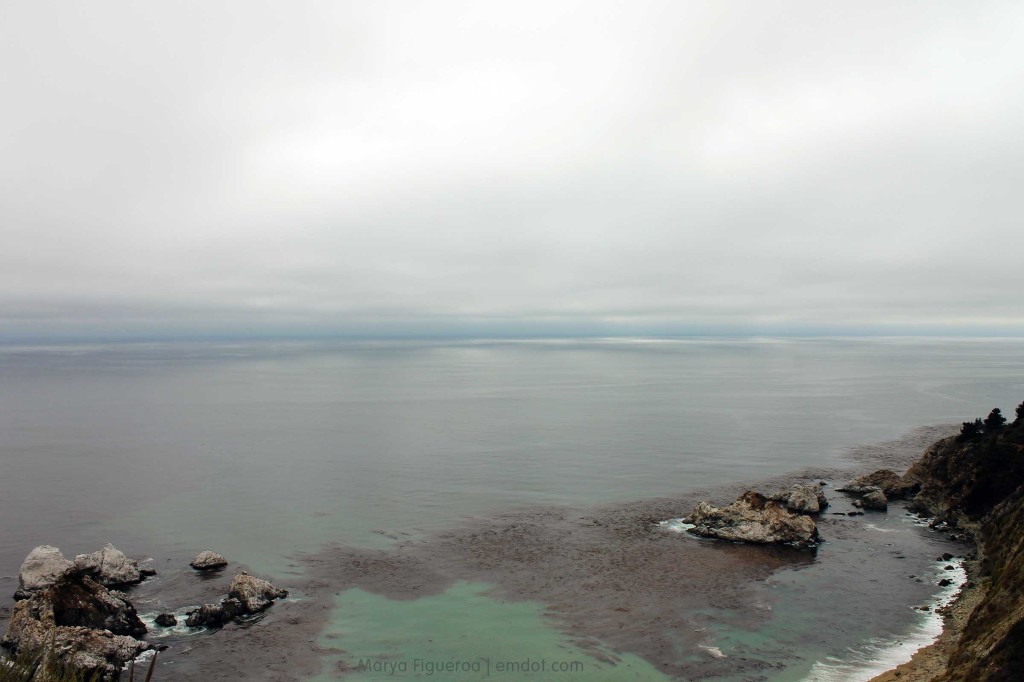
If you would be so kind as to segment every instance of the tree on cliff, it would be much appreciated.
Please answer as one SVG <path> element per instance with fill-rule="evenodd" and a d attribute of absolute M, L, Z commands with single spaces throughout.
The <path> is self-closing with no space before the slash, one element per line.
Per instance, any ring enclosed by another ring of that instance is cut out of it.
<path fill-rule="evenodd" d="M 994 408 L 983 422 L 984 428 L 984 432 L 987 434 L 991 434 L 1000 430 L 1006 422 L 1006 418 L 1001 413 L 1000 408 Z"/>
<path fill-rule="evenodd" d="M 972 421 L 963 422 L 961 431 L 957 439 L 962 442 L 971 440 L 979 436 L 982 432 L 983 424 L 982 420 L 979 418 Z"/>
<path fill-rule="evenodd" d="M 1013 424 L 1018 424 L 1024 422 L 1024 400 L 1022 403 L 1016 407 L 1016 418 Z"/>

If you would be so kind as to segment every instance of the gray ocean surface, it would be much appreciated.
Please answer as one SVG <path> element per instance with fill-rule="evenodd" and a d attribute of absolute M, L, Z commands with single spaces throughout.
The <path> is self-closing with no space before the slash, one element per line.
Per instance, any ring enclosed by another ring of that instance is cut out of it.
<path fill-rule="evenodd" d="M 901 436 L 913 428 L 981 417 L 996 405 L 1009 414 L 1024 397 L 1024 342 L 998 339 L 592 339 L 516 341 L 370 341 L 125 344 L 39 347 L 0 346 L 0 598 L 14 593 L 19 562 L 34 545 L 54 544 L 70 556 L 111 542 L 135 557 L 153 557 L 155 567 L 176 566 L 201 549 L 212 548 L 238 563 L 281 579 L 301 573 L 292 557 L 334 543 L 371 548 L 388 547 L 396 536 L 416 538 L 495 513 L 541 505 L 583 507 L 674 495 L 740 480 L 756 480 L 813 467 L 849 467 L 849 449 Z M 413 616 L 365 605 L 363 632 L 387 617 L 399 624 Z M 399 642 L 411 636 L 396 625 L 385 636 Z M 800 678 L 780 662 L 778 679 Z M 483 609 L 479 618 L 506 618 L 500 611 Z M 635 670 L 636 679 L 657 679 L 657 672 Z M 477 599 L 468 587 L 452 599 Z"/>

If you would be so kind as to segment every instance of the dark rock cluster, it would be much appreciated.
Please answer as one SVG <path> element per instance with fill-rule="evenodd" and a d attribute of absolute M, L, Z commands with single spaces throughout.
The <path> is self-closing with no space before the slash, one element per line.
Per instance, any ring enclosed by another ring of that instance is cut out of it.
<path fill-rule="evenodd" d="M 277 588 L 267 581 L 252 576 L 243 571 L 236 575 L 230 585 L 227 598 L 216 604 L 205 604 L 198 609 L 189 613 L 185 623 L 190 627 L 219 627 L 236 618 L 261 612 L 270 607 L 274 600 L 287 597 L 289 591 Z"/>
<path fill-rule="evenodd" d="M 70 670 L 87 679 L 103 682 L 116 680 L 126 665 L 144 652 L 155 647 L 143 640 L 147 631 L 128 595 L 113 588 L 135 584 L 156 571 L 139 568 L 137 563 L 109 544 L 95 553 L 78 555 L 73 562 L 65 558 L 58 548 L 46 545 L 34 548 L 22 563 L 15 605 L 8 628 L 0 643 L 15 654 L 26 653 L 40 662 L 33 679 L 39 679 L 40 670 Z M 227 598 L 215 606 L 208 604 L 189 614 L 186 624 L 191 627 L 219 627 L 233 619 L 265 610 L 277 599 L 286 597 L 289 593 L 242 571 L 231 582 Z M 221 568 L 228 563 L 220 555 L 207 551 L 200 554 L 191 565 L 198 570 Z M 157 626 L 170 627 L 178 623 L 173 613 L 162 613 L 156 617 Z"/>

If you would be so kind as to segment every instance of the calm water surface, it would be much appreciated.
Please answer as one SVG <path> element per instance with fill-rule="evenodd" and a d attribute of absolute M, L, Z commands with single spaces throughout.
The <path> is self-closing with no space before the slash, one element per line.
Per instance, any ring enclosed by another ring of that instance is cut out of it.
<path fill-rule="evenodd" d="M 999 405 L 1006 413 L 1024 398 L 1024 344 L 998 340 L 606 340 L 510 342 L 397 342 L 122 345 L 39 348 L 0 347 L 0 591 L 13 593 L 20 561 L 35 544 L 56 544 L 71 556 L 111 541 L 130 554 L 174 566 L 204 547 L 284 580 L 303 571 L 291 557 L 333 543 L 377 549 L 499 512 L 539 505 L 593 506 L 676 494 L 738 480 L 760 479 L 813 466 L 842 467 L 850 447 L 894 438 L 920 425 L 963 421 Z M 509 627 L 508 652 L 573 650 L 545 619 L 542 604 L 492 604 L 480 585 L 456 584 L 441 604 L 397 602 L 352 590 L 340 593 L 332 633 L 372 646 L 414 646 L 411 623 L 433 622 L 439 632 L 499 634 Z M 659 673 L 641 659 L 624 655 L 617 667 L 563 679 L 614 679 L 626 669 L 640 679 L 659 679 Z M 778 629 L 778 646 L 786 650 L 807 639 L 787 626 Z M 775 590 L 799 590 L 782 574 Z M 798 679 L 784 669 L 762 679 Z M 722 641 L 743 640 L 732 630 Z"/>

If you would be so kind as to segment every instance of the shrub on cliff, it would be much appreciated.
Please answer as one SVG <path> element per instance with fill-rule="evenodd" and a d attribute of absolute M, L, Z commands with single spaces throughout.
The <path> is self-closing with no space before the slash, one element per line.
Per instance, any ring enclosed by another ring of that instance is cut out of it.
<path fill-rule="evenodd" d="M 958 441 L 965 442 L 976 438 L 981 435 L 983 426 L 983 421 L 979 418 L 972 421 L 963 422 L 961 431 L 957 439 Z"/>
<path fill-rule="evenodd" d="M 992 434 L 997 432 L 1002 429 L 1006 422 L 1006 418 L 1001 414 L 1001 410 L 998 408 L 994 408 L 983 422 L 983 429 L 985 434 Z"/>

